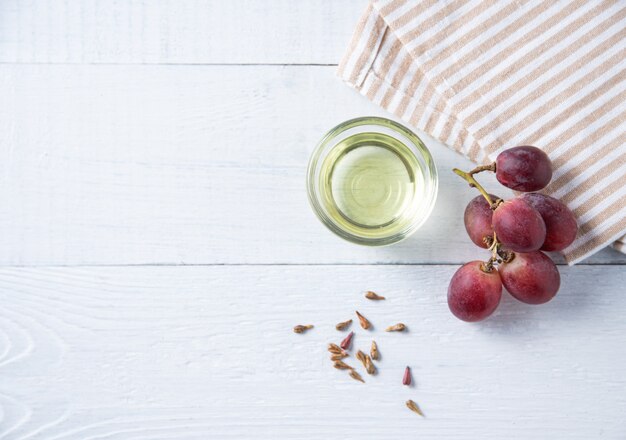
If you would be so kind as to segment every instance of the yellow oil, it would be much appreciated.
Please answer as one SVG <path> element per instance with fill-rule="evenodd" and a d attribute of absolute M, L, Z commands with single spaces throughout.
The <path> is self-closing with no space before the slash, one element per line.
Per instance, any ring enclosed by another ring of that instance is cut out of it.
<path fill-rule="evenodd" d="M 321 193 L 325 199 L 328 215 L 344 229 L 352 233 L 371 238 L 382 238 L 404 230 L 411 224 L 420 208 L 420 201 L 423 196 L 424 183 L 419 161 L 408 147 L 393 137 L 380 133 L 359 133 L 346 138 L 336 145 L 325 159 L 321 167 Z"/>

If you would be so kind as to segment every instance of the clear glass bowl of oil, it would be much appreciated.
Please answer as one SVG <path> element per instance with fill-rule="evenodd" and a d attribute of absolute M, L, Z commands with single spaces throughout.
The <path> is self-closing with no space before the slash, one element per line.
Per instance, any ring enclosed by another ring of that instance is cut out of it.
<path fill-rule="evenodd" d="M 429 151 L 419 137 L 406 127 L 386 118 L 374 117 L 362 117 L 344 122 L 329 131 L 318 144 L 310 159 L 307 176 L 308 197 L 314 212 L 329 229 L 341 237 L 355 243 L 374 246 L 391 244 L 400 241 L 412 234 L 426 221 L 435 204 L 438 184 L 436 167 Z"/>

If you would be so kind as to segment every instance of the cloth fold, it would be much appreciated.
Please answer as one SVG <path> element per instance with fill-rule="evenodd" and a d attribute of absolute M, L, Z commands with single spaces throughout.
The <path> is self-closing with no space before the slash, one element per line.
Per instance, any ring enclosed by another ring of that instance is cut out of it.
<path fill-rule="evenodd" d="M 579 233 L 574 243 L 562 252 L 569 264 L 575 264 L 616 240 L 615 248 L 626 253 L 626 47 L 626 3 L 618 1 L 571 1 L 537 2 L 526 0 L 377 0 L 368 4 L 338 69 L 338 76 L 366 97 L 413 126 L 426 132 L 478 163 L 489 163 L 504 149 L 519 145 L 534 145 L 547 152 L 554 164 L 553 180 L 543 192 L 558 198 L 571 208 L 579 221 Z"/>

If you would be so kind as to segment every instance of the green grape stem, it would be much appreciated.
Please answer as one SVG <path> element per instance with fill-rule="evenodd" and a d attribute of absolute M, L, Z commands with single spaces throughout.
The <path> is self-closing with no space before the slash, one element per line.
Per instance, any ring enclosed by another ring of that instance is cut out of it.
<path fill-rule="evenodd" d="M 452 171 L 461 177 L 469 183 L 470 187 L 476 188 L 483 196 L 489 204 L 492 209 L 496 208 L 500 201 L 500 200 L 493 201 L 490 196 L 487 192 L 477 181 L 474 177 L 474 174 L 484 171 L 494 171 L 495 173 L 496 166 L 495 162 L 489 165 L 479 166 L 468 172 L 465 172 L 455 167 Z"/>
<path fill-rule="evenodd" d="M 491 244 L 488 249 L 491 253 L 491 257 L 485 262 L 481 266 L 481 270 L 488 273 L 492 271 L 495 263 L 500 264 L 504 262 L 506 263 L 512 261 L 514 254 L 505 250 L 501 249 L 501 242 L 498 241 L 495 231 L 494 232 Z"/>

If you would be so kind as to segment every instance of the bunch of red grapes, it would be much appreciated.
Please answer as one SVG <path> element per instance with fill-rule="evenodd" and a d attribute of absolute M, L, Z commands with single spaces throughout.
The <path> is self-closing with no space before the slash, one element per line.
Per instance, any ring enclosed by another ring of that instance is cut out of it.
<path fill-rule="evenodd" d="M 560 276 L 556 265 L 543 251 L 561 251 L 573 242 L 577 233 L 577 224 L 573 213 L 560 201 L 552 197 L 535 192 L 547 186 L 552 177 L 552 163 L 542 150 L 532 146 L 518 146 L 499 153 L 494 164 L 478 167 L 468 173 L 457 169 L 453 170 L 482 193 L 471 200 L 465 210 L 464 221 L 469 236 L 476 245 L 490 250 L 492 254 L 488 261 L 472 261 L 459 268 L 453 276 L 448 289 L 448 305 L 453 314 L 461 320 L 471 322 L 483 320 L 493 313 L 499 304 L 503 286 L 515 298 L 527 304 L 544 304 L 554 297 L 560 287 Z M 487 193 L 474 178 L 475 174 L 484 171 L 495 171 L 497 180 L 503 185 L 524 194 L 506 201 Z"/>

